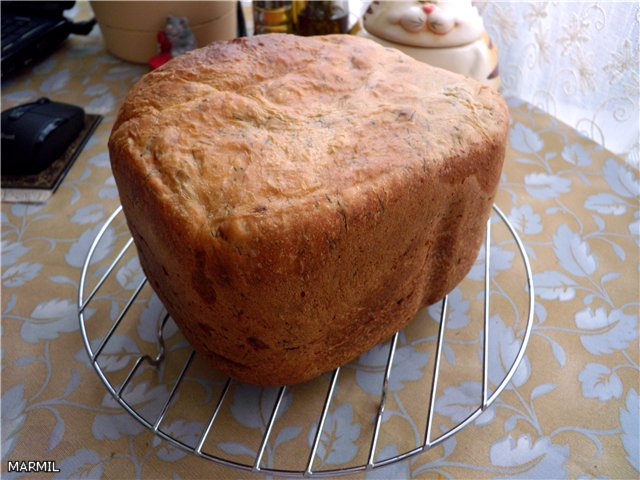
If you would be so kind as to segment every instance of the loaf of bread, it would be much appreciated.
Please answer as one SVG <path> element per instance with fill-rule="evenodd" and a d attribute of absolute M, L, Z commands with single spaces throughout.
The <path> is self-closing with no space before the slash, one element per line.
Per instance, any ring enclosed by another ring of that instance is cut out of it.
<path fill-rule="evenodd" d="M 305 38 L 287 35 L 266 35 L 213 44 L 179 57 L 141 79 L 130 92 L 115 123 L 109 144 L 112 167 L 124 210 L 145 273 L 166 308 L 196 351 L 220 370 L 244 382 L 275 385 L 302 382 L 352 360 L 406 325 L 420 308 L 438 301 L 465 277 L 478 253 L 502 169 L 508 125 L 507 106 L 496 92 L 476 81 L 426 65 L 365 39 L 344 35 Z"/>

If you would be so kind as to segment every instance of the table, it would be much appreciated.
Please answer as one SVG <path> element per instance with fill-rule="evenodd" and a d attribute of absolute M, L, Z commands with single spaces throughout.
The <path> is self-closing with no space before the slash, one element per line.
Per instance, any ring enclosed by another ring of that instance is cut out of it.
<path fill-rule="evenodd" d="M 355 475 L 359 478 L 503 477 L 516 478 L 639 478 L 639 452 L 638 249 L 640 242 L 639 174 L 613 154 L 528 104 L 512 97 L 510 143 L 497 202 L 520 234 L 530 257 L 537 296 L 531 338 L 523 362 L 511 385 L 491 408 L 444 445 L 385 468 Z M 106 143 L 120 102 L 146 68 L 122 62 L 106 52 L 97 31 L 90 36 L 69 39 L 64 48 L 28 72 L 2 84 L 3 108 L 45 96 L 82 106 L 105 117 L 60 188 L 46 205 L 2 204 L 2 478 L 27 477 L 24 473 L 7 473 L 8 462 L 54 460 L 58 478 L 251 478 L 255 476 L 208 462 L 170 446 L 136 423 L 111 399 L 88 362 L 79 331 L 76 299 L 81 267 L 92 240 L 109 214 L 118 206 L 118 194 L 110 172 Z M 347 399 L 331 412 L 317 461 L 333 468 L 365 455 L 369 443 L 363 432 L 371 428 L 372 416 L 356 415 Z M 435 408 L 445 424 L 456 423 L 470 408 L 455 395 L 473 384 L 457 381 L 438 392 L 443 405 Z M 431 336 L 423 351 L 400 339 L 412 369 L 392 391 L 409 391 L 414 370 L 422 376 L 435 344 Z M 265 391 L 255 390 L 254 403 L 236 406 L 236 419 L 246 431 L 263 429 Z M 506 355 L 520 332 L 506 322 L 510 308 L 498 302 L 492 321 L 500 330 L 495 351 Z M 303 443 L 314 435 L 295 418 L 287 420 L 270 452 L 285 451 L 296 437 Z M 168 426 L 178 438 L 194 441 L 203 424 L 176 418 Z M 125 341 L 110 359 L 114 371 L 130 364 L 136 349 Z M 447 364 L 462 368 L 478 359 L 460 357 L 456 350 L 464 341 L 445 342 Z M 139 402 L 153 402 L 165 391 L 144 382 L 133 387 Z M 458 297 L 456 320 L 451 328 L 464 337 L 469 314 Z M 514 264 L 513 256 L 501 249 L 494 265 L 498 274 L 506 274 Z M 399 436 L 380 446 L 383 456 L 401 452 Z M 247 447 L 241 439 L 218 447 L 241 456 Z M 125 271 L 118 280 L 123 289 L 130 289 L 136 274 Z M 118 233 L 96 254 L 104 258 L 113 253 Z M 357 381 L 354 396 L 367 394 L 367 380 Z M 474 329 L 465 344 L 477 345 L 480 336 Z M 402 418 L 399 401 L 390 411 Z M 496 282 L 492 296 L 503 298 Z"/>

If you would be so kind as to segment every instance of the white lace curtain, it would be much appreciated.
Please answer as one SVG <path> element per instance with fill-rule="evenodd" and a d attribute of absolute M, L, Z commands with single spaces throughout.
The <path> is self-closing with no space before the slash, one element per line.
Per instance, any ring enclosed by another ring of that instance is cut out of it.
<path fill-rule="evenodd" d="M 622 156 L 636 168 L 640 167 L 639 141 L 640 137 L 639 116 L 640 89 L 639 74 L 640 41 L 639 36 L 640 2 L 573 1 L 565 2 L 496 0 L 476 3 L 484 18 L 486 29 L 499 48 L 502 91 L 507 96 L 517 96 L 541 108 L 612 151 Z"/>

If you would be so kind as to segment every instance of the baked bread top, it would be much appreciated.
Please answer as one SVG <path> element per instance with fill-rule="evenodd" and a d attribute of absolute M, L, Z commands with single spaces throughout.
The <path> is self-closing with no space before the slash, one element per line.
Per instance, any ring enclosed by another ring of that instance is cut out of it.
<path fill-rule="evenodd" d="M 348 362 L 406 325 L 418 309 L 443 297 L 465 276 L 477 256 L 504 160 L 508 118 L 505 104 L 495 91 L 471 79 L 431 67 L 367 39 L 349 36 L 305 37 L 266 35 L 211 45 L 181 56 L 143 78 L 130 92 L 115 124 L 109 144 L 113 172 L 142 267 L 152 286 L 193 347 L 214 365 L 235 378 L 252 383 L 276 385 L 300 382 Z"/>
<path fill-rule="evenodd" d="M 416 61 L 398 51 L 386 48 L 368 40 L 346 35 L 307 38 L 274 34 L 217 43 L 185 54 L 143 77 L 130 92 L 116 121 L 110 141 L 114 172 L 120 168 L 117 162 L 131 162 L 125 168 L 146 179 L 145 187 L 177 217 L 184 219 L 183 229 L 206 229 L 213 235 L 240 242 L 252 233 L 251 219 L 269 214 L 269 220 L 286 225 L 292 203 L 314 205 L 328 197 L 339 203 L 356 201 L 364 187 L 375 190 L 415 172 L 445 179 L 477 177 L 478 183 L 489 189 L 496 186 L 481 177 L 495 178 L 496 165 L 477 158 L 472 162 L 459 161 L 476 145 L 503 141 L 508 112 L 499 94 L 473 80 Z"/>

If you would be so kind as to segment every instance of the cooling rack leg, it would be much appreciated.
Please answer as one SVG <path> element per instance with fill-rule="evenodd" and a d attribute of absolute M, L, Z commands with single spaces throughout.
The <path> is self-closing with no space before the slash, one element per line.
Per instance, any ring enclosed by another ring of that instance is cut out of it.
<path fill-rule="evenodd" d="M 270 418 L 269 423 L 266 430 L 262 440 L 260 448 L 253 467 L 253 471 L 257 472 L 260 471 L 260 465 L 267 443 L 269 437 L 272 429 L 275 422 L 278 410 L 279 409 L 286 390 L 286 386 L 282 386 L 279 391 L 279 393 Z"/>
<path fill-rule="evenodd" d="M 158 367 L 164 357 L 164 345 L 163 330 L 170 315 L 167 313 L 160 325 L 157 333 L 159 346 L 158 353 L 154 358 L 148 355 L 143 355 L 139 357 L 131 370 L 117 391 L 117 395 L 120 396 L 122 392 L 126 387 L 143 361 L 148 361 L 153 367 Z"/>
<path fill-rule="evenodd" d="M 147 356 L 147 360 L 148 360 L 150 364 L 156 367 L 160 365 L 160 364 L 164 358 L 165 352 L 164 333 L 164 329 L 168 320 L 170 317 L 169 313 L 166 313 L 161 323 L 158 328 L 157 334 L 158 348 L 158 354 L 154 357 Z"/>
<path fill-rule="evenodd" d="M 427 449 L 430 448 L 432 429 L 433 415 L 435 404 L 439 373 L 442 348 L 446 326 L 448 299 L 446 295 L 442 302 L 442 308 L 440 318 L 440 326 L 437 341 L 436 355 L 435 357 L 430 399 L 427 421 L 427 424 L 423 448 Z"/>
<path fill-rule="evenodd" d="M 374 464 L 374 457 L 380 430 L 381 422 L 385 407 L 389 382 L 393 360 L 396 348 L 398 336 L 398 332 L 396 332 L 393 337 L 391 343 L 387 362 L 386 366 L 381 395 L 381 402 L 376 419 L 375 426 L 370 447 L 367 469 L 372 469 Z"/>

